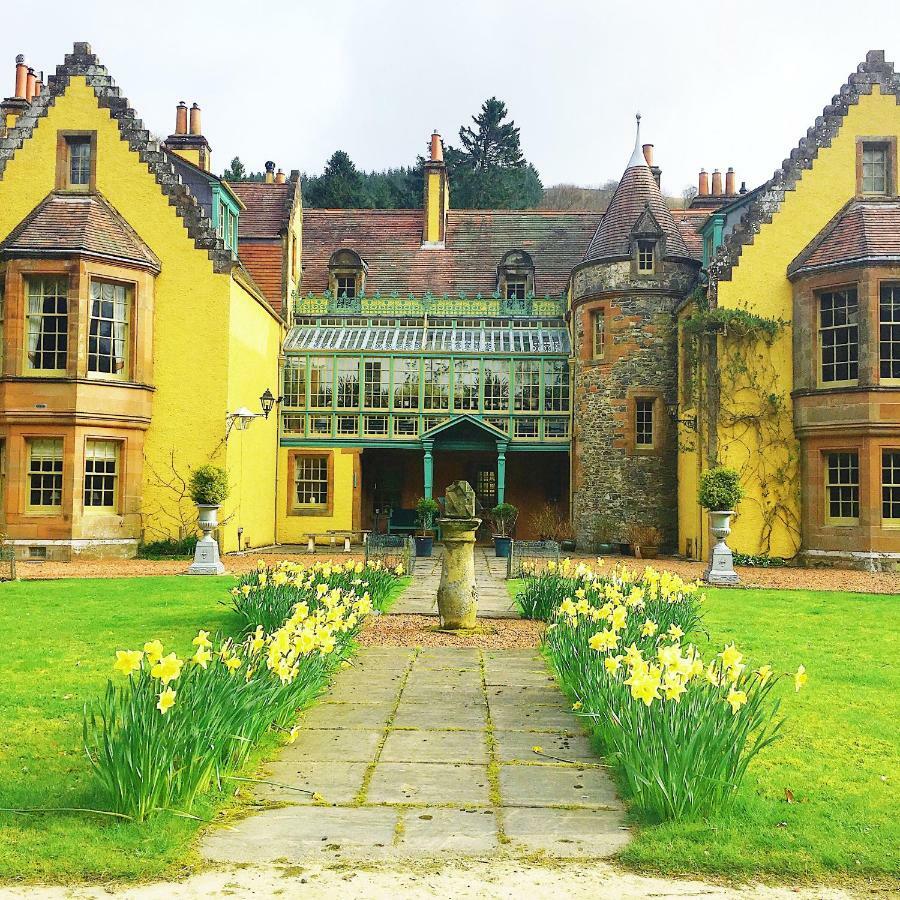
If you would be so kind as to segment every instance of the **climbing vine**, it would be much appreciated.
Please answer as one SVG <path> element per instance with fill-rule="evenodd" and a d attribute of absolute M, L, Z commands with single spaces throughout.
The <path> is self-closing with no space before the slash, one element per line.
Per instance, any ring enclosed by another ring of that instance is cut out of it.
<path fill-rule="evenodd" d="M 717 444 L 712 444 L 709 464 L 714 464 L 723 457 L 723 445 L 727 446 L 729 456 L 739 467 L 743 483 L 758 486 L 748 492 L 743 505 L 756 505 L 762 521 L 759 543 L 761 554 L 770 555 L 773 533 L 780 524 L 789 534 L 796 550 L 800 543 L 799 496 L 799 448 L 794 434 L 790 396 L 791 373 L 783 371 L 790 363 L 790 355 L 783 352 L 783 341 L 789 338 L 789 323 L 779 318 L 767 318 L 750 311 L 745 305 L 735 308 L 710 308 L 705 296 L 698 296 L 694 313 L 682 321 L 686 371 L 702 372 L 702 378 L 714 387 L 709 400 L 711 420 L 717 423 Z M 692 405 L 698 409 L 704 407 L 697 378 L 692 378 L 688 386 Z"/>

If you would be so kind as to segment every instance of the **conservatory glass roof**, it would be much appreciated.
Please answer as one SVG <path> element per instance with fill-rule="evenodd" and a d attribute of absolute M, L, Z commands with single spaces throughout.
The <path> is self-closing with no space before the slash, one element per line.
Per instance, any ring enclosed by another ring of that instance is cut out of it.
<path fill-rule="evenodd" d="M 368 352 L 372 351 L 389 352 L 501 354 L 555 354 L 569 356 L 570 344 L 568 330 L 563 326 L 543 326 L 510 328 L 496 327 L 429 326 L 425 327 L 374 325 L 349 327 L 309 326 L 303 325 L 291 328 L 285 343 L 285 352 Z"/>

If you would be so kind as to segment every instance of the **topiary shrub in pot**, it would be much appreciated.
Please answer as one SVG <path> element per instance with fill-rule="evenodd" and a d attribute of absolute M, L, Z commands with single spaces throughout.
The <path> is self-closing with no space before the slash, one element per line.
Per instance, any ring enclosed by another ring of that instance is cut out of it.
<path fill-rule="evenodd" d="M 495 532 L 493 536 L 496 557 L 508 558 L 511 550 L 512 534 L 518 515 L 518 508 L 511 503 L 500 503 L 491 510 L 491 518 Z"/>
<path fill-rule="evenodd" d="M 724 466 L 718 466 L 703 473 L 700 478 L 698 493 L 698 501 L 701 506 L 708 510 L 712 534 L 716 540 L 712 549 L 708 568 L 705 573 L 706 582 L 713 584 L 735 584 L 739 582 L 739 578 L 733 567 L 733 557 L 731 549 L 726 545 L 726 539 L 730 532 L 730 520 L 744 495 L 739 473 L 735 470 Z"/>
<path fill-rule="evenodd" d="M 219 557 L 218 545 L 211 533 L 218 527 L 217 512 L 220 506 L 229 497 L 230 489 L 227 471 L 221 467 L 210 464 L 205 464 L 192 471 L 188 485 L 188 492 L 192 500 L 198 506 L 198 522 L 204 536 L 196 543 L 194 561 L 188 570 L 188 574 L 199 574 L 210 575 L 221 574 L 225 571 Z"/>
<path fill-rule="evenodd" d="M 435 499 L 422 497 L 418 501 L 416 507 L 416 517 L 421 533 L 415 536 L 416 557 L 428 557 L 432 556 L 434 536 L 432 532 L 435 520 L 440 513 L 440 506 Z"/>

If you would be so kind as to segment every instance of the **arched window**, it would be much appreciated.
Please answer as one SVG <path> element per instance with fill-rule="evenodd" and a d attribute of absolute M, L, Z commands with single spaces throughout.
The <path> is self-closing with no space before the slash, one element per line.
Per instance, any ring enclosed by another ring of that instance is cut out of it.
<path fill-rule="evenodd" d="M 517 249 L 506 253 L 498 266 L 498 276 L 497 287 L 503 300 L 523 301 L 527 298 L 534 296 L 535 291 L 534 276 L 534 266 L 532 258 L 526 251 Z"/>
<path fill-rule="evenodd" d="M 329 261 L 329 288 L 334 298 L 351 300 L 364 293 L 367 265 L 358 253 L 350 249 L 341 249 L 333 253 Z"/>

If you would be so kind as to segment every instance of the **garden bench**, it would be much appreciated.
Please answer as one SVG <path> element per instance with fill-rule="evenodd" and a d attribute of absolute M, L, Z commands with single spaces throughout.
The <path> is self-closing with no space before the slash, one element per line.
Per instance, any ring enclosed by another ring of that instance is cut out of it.
<path fill-rule="evenodd" d="M 388 528 L 388 534 L 413 534 L 417 527 L 417 517 L 415 509 L 397 508 L 392 508 L 390 511 L 387 528 Z"/>
<path fill-rule="evenodd" d="M 359 542 L 366 545 L 370 531 L 363 529 L 349 530 L 329 530 L 325 532 L 309 533 L 306 534 L 308 545 L 308 553 L 316 553 L 316 538 L 328 538 L 330 543 L 331 547 L 336 547 L 336 543 L 339 537 L 343 540 L 343 552 L 351 552 L 351 541 L 356 535 L 360 536 Z"/>

